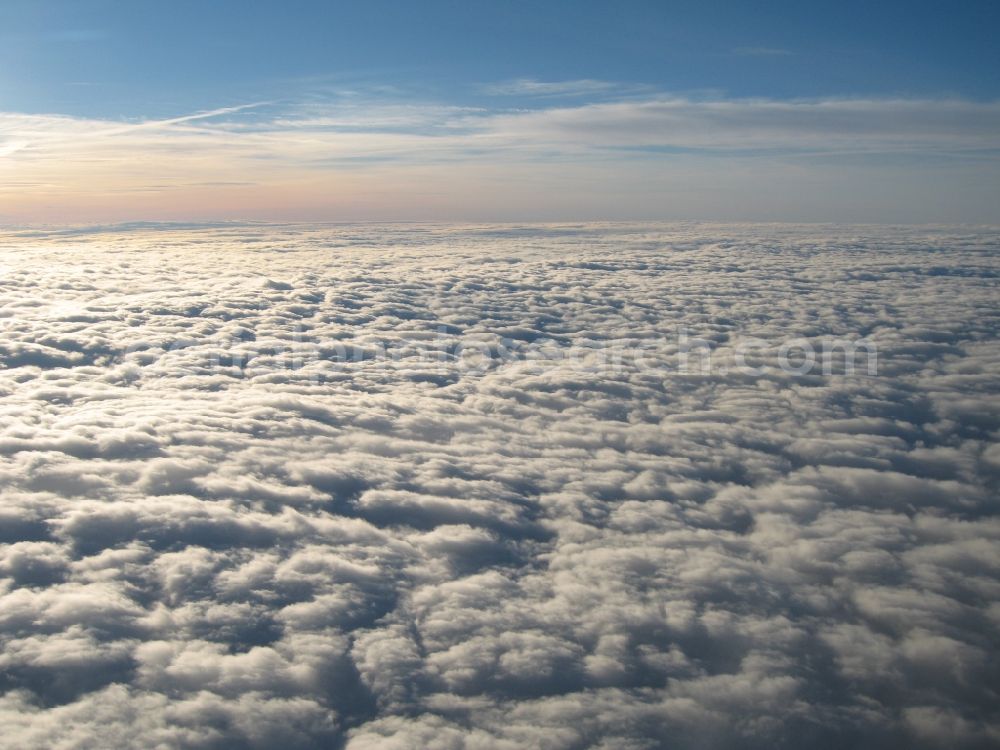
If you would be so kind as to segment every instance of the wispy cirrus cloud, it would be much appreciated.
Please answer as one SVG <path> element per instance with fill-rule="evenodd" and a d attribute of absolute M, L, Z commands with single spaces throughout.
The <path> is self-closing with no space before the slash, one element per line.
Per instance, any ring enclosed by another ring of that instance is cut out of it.
<path fill-rule="evenodd" d="M 948 151 L 1000 148 L 1000 103 L 959 100 L 853 99 L 782 101 L 761 99 L 701 101 L 675 97 L 651 98 L 521 110 L 503 110 L 415 103 L 361 102 L 292 105 L 238 121 L 227 116 L 272 104 L 264 102 L 221 108 L 170 118 L 128 123 L 58 116 L 0 113 L 0 135 L 9 155 L 24 151 L 26 160 L 41 160 L 58 150 L 60 157 L 95 155 L 90 149 L 111 148 L 104 158 L 135 156 L 134 149 L 173 150 L 181 146 L 193 156 L 204 156 L 208 147 L 230 156 L 242 152 L 248 156 L 281 158 L 288 165 L 302 166 L 343 153 L 358 156 L 394 153 L 407 160 L 435 160 L 446 154 L 457 158 L 465 150 L 531 154 L 542 148 L 554 158 L 563 152 L 620 147 L 660 146 L 725 151 L 759 149 L 846 151 L 882 149 L 896 151 L 902 149 Z M 418 143 L 424 148 L 417 153 L 411 149 Z"/>
<path fill-rule="evenodd" d="M 822 177 L 822 169 L 804 161 L 816 157 L 841 161 L 861 155 L 881 155 L 924 166 L 933 161 L 976 160 L 970 168 L 995 170 L 1000 144 L 1000 103 L 950 99 L 834 99 L 787 101 L 764 99 L 698 99 L 659 95 L 524 109 L 470 107 L 369 96 L 309 100 L 296 103 L 260 102 L 141 122 L 121 122 L 50 115 L 0 114 L 0 157 L 5 165 L 0 191 L 9 207 L 48 195 L 71 203 L 76 195 L 89 203 L 104 191 L 118 195 L 142 190 L 177 195 L 196 185 L 265 185 L 290 195 L 330 189 L 364 176 L 366 195 L 395 190 L 420 170 L 425 191 L 447 194 L 462 177 L 474 189 L 478 175 L 505 173 L 509 191 L 518 191 L 512 181 L 544 181 L 552 188 L 574 171 L 600 168 L 622 186 L 678 180 L 676 158 L 685 158 L 684 181 L 718 169 L 719 158 L 733 164 L 752 158 L 760 180 L 791 159 Z M 13 187 L 14 183 L 44 186 L 28 190 Z"/>
<path fill-rule="evenodd" d="M 625 87 L 621 85 L 606 81 L 591 79 L 584 79 L 561 81 L 543 81 L 527 78 L 522 78 L 483 86 L 485 93 L 502 96 L 549 97 L 583 96 L 620 91 Z"/>
<path fill-rule="evenodd" d="M 0 145 L 0 158 L 11 155 L 27 146 L 27 142 L 12 140 Z"/>

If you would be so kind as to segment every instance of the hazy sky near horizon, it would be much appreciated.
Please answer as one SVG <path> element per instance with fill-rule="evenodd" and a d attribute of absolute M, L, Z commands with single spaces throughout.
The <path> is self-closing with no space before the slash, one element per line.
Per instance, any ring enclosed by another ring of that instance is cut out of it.
<path fill-rule="evenodd" d="M 995 2 L 765 3 L 581 2 L 295 2 L 291 3 L 9 0 L 0 7 L 0 221 L 10 224 L 223 219 L 320 220 L 422 220 L 699 219 L 912 222 L 994 222 L 1000 191 L 1000 55 L 992 35 L 1000 16 Z"/>

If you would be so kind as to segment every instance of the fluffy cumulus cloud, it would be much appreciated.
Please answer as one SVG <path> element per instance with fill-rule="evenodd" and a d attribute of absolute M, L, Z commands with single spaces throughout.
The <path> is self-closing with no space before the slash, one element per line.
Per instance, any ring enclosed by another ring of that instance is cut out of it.
<path fill-rule="evenodd" d="M 5 742 L 17 748 L 538 748 L 992 747 L 1000 743 L 1000 519 L 998 247 L 995 232 L 970 230 L 688 225 L 423 226 L 138 228 L 96 233 L 8 232 L 0 261 L 0 712 Z"/>

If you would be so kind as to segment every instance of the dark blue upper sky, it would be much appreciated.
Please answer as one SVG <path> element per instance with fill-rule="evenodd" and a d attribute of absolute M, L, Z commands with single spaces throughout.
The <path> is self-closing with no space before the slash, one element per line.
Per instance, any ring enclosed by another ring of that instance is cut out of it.
<path fill-rule="evenodd" d="M 164 116 L 186 111 L 299 94 L 324 86 L 390 87 L 405 95 L 474 104 L 486 84 L 513 79 L 558 80 L 591 79 L 636 84 L 688 95 L 705 92 L 732 97 L 800 98 L 854 95 L 995 98 L 1000 94 L 1000 2 L 798 2 L 697 2 L 470 0 L 371 0 L 367 2 L 216 0 L 5 0 L 0 6 L 0 110 L 110 117 Z"/>

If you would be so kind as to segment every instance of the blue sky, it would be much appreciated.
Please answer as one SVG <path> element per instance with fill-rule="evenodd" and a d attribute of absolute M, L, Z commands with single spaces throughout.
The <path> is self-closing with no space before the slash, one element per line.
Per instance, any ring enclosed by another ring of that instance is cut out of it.
<path fill-rule="evenodd" d="M 732 97 L 804 97 L 860 95 L 997 97 L 1000 92 L 1000 44 L 996 43 L 1000 4 L 993 2 L 634 2 L 411 1 L 327 2 L 295 0 L 286 3 L 239 0 L 153 2 L 149 0 L 6 0 L 0 7 L 0 92 L 7 109 L 98 116 L 170 116 L 180 109 L 209 108 L 308 90 L 318 82 L 395 87 L 411 95 L 479 102 L 484 83 L 523 78 L 555 81 L 585 79 L 634 83 L 677 93 L 713 91 Z"/>
<path fill-rule="evenodd" d="M 32 203 L 30 219 L 157 215 L 152 206 L 109 212 L 91 191 L 74 204 L 74 182 L 40 168 L 45 152 L 73 164 L 64 144 L 84 132 L 115 133 L 118 155 L 130 151 L 130 171 L 114 166 L 110 148 L 77 155 L 101 185 L 170 193 L 168 216 L 204 200 L 176 201 L 178 185 L 293 182 L 295 196 L 320 173 L 371 166 L 363 190 L 392 196 L 363 206 L 316 202 L 297 211 L 307 218 L 474 218 L 539 218 L 504 202 L 504 192 L 538 185 L 553 218 L 649 218 L 878 219 L 867 195 L 858 212 L 844 193 L 861 167 L 882 192 L 894 183 L 912 193 L 914 180 L 928 180 L 924 194 L 886 204 L 885 220 L 986 220 L 996 202 L 996 139 L 991 140 L 1000 90 L 1000 47 L 995 40 L 1000 4 L 993 2 L 682 2 L 329 2 L 5 0 L 0 13 L 0 158 L 19 161 L 17 184 L 9 177 L 6 189 L 50 187 L 49 196 Z M 208 135 L 224 130 L 226 148 L 248 130 L 271 133 L 260 161 L 269 163 L 260 175 L 223 156 Z M 164 175 L 153 157 L 197 136 L 204 162 L 215 148 L 217 173 L 204 166 L 186 182 L 183 174 Z M 704 198 L 661 211 L 648 199 L 624 213 L 614 203 L 622 194 L 675 194 L 686 186 Z M 593 166 L 594 194 L 577 201 L 558 189 L 557 166 L 575 173 Z M 549 125 L 570 120 L 590 134 L 567 151 Z M 497 162 L 531 162 L 535 171 L 472 175 L 488 156 Z M 467 190 L 483 187 L 482 206 L 448 203 L 454 174 Z M 686 126 L 673 138 L 676 109 L 654 122 L 648 114 L 661 102 L 684 102 Z M 267 209 L 265 196 L 255 194 L 248 216 L 296 216 L 294 204 Z M 831 210 L 794 208 L 803 185 L 811 185 Z M 443 195 L 438 204 L 408 203 L 406 182 Z M 774 180 L 772 206 L 733 199 L 755 184 L 766 193 Z M 940 200 L 970 191 L 961 211 L 942 210 L 931 181 L 941 186 Z M 349 138 L 321 145 L 332 134 L 386 135 L 386 145 Z M 287 146 L 301 142 L 304 122 L 316 150 L 291 157 Z M 140 132 L 160 139 L 138 142 L 134 131 L 117 132 L 115 124 L 147 124 Z M 523 129 L 539 113 L 551 114 L 545 132 Z M 431 139 L 406 145 L 391 140 L 402 133 Z M 217 212 L 228 217 L 239 212 L 236 195 Z M 663 167 L 660 174 L 635 158 L 637 150 Z M 16 220 L 20 210 L 0 208 L 0 219 Z M 788 102 L 803 106 L 789 111 L 787 126 L 779 108 Z M 136 174 L 136 161 L 150 163 L 149 174 Z M 727 157 L 736 175 L 723 185 Z M 605 130 L 596 134 L 588 119 L 592 113 Z M 928 126 L 914 138 L 913 119 Z M 406 173 L 386 174 L 390 162 Z M 276 178 L 275 162 L 290 168 Z M 841 111 L 842 101 L 865 103 Z M 616 195 L 601 195 L 600 180 Z M 859 135 L 849 149 L 843 135 Z M 724 106 L 739 109 L 718 119 Z"/>

